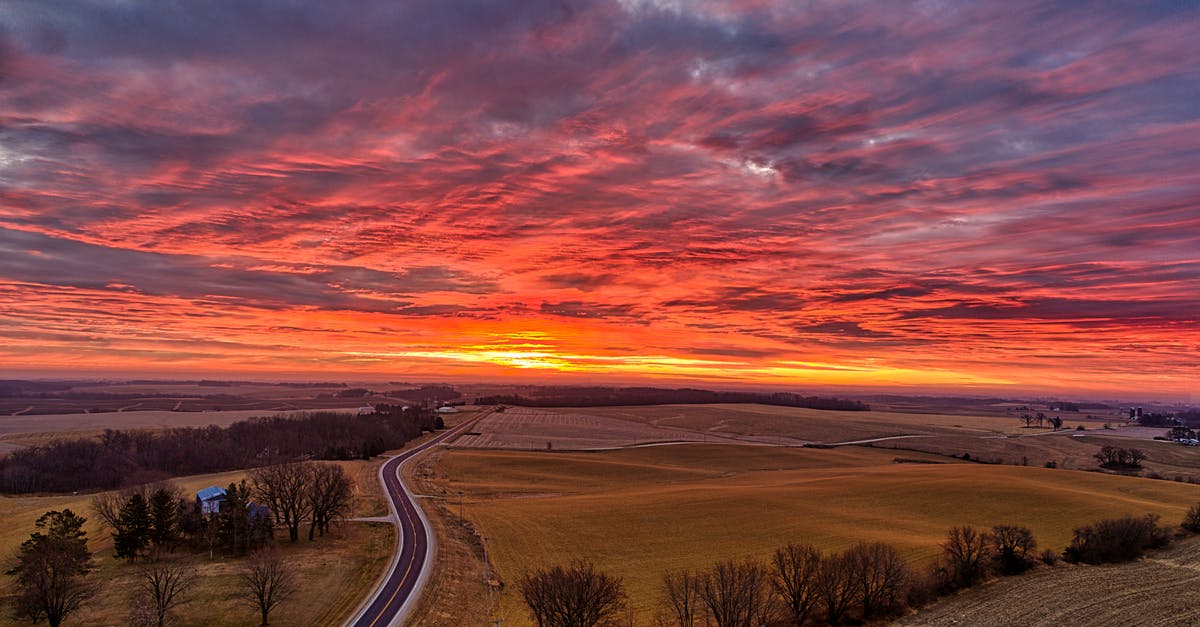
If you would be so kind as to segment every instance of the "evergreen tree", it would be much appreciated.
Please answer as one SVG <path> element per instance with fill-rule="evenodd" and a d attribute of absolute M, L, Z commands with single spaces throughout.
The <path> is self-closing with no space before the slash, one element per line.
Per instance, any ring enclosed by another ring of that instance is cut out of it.
<path fill-rule="evenodd" d="M 131 562 L 135 560 L 139 553 L 143 551 L 150 542 L 152 527 L 150 508 L 145 498 L 139 493 L 134 493 L 121 509 L 116 528 L 113 533 L 114 547 L 118 558 L 128 558 Z"/>
<path fill-rule="evenodd" d="M 57 627 L 65 617 L 77 610 L 95 592 L 94 587 L 83 578 L 92 569 L 93 563 L 87 547 L 86 532 L 81 529 L 86 519 L 75 514 L 69 508 L 61 511 L 49 511 L 38 518 L 35 524 L 38 529 L 21 546 L 18 552 L 15 566 L 7 572 L 15 577 L 18 591 L 17 608 L 20 613 L 36 622 L 44 615 L 52 627 Z"/>
<path fill-rule="evenodd" d="M 179 535 L 180 504 L 174 492 L 166 488 L 160 488 L 151 495 L 149 500 L 150 520 L 150 541 L 153 545 L 156 553 L 164 548 L 173 547 Z"/>
<path fill-rule="evenodd" d="M 251 490 L 244 480 L 239 484 L 230 484 L 226 490 L 226 505 L 220 515 L 220 525 L 222 539 L 235 554 L 244 554 L 248 549 L 250 538 L 249 504 L 251 495 Z"/>

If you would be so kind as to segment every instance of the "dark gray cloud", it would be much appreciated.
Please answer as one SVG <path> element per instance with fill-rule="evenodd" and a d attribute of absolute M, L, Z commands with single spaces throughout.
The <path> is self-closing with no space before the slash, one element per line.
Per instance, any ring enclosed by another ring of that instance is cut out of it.
<path fill-rule="evenodd" d="M 166 295 L 197 299 L 232 299 L 247 306 L 281 308 L 309 307 L 420 314 L 423 309 L 403 300 L 431 292 L 482 292 L 495 288 L 490 282 L 439 266 L 412 267 L 403 272 L 389 273 L 357 267 L 331 266 L 298 272 L 251 269 L 258 262 L 235 256 L 220 258 L 126 250 L 105 247 L 28 232 L 0 229 L 0 279 L 78 288 L 130 290 L 149 295 Z M 357 295 L 365 292 L 378 295 L 374 297 Z M 431 314 L 447 313 L 439 309 Z"/>

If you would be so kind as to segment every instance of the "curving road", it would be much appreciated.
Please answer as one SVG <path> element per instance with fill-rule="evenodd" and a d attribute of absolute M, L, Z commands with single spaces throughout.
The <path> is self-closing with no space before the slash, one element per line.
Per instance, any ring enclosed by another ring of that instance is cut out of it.
<path fill-rule="evenodd" d="M 400 478 L 400 469 L 405 463 L 421 453 L 469 427 L 489 412 L 484 413 L 412 449 L 393 457 L 383 464 L 379 473 L 397 528 L 396 553 L 388 570 L 365 605 L 348 624 L 352 627 L 380 627 L 400 625 L 415 604 L 426 581 L 433 558 L 434 546 L 433 534 L 425 515 L 415 501 L 413 495 Z"/>

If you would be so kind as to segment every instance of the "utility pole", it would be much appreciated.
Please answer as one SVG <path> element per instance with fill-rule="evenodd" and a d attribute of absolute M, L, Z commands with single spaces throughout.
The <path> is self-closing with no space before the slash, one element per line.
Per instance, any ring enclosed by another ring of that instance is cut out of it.
<path fill-rule="evenodd" d="M 465 523 L 463 508 L 463 497 L 464 493 L 460 489 L 459 493 L 460 501 L 460 523 Z"/>

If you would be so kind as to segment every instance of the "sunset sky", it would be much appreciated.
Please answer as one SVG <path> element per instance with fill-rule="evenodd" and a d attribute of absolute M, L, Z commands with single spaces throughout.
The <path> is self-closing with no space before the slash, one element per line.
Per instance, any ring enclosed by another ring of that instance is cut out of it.
<path fill-rule="evenodd" d="M 384 377 L 394 380 L 703 383 L 709 387 L 768 385 L 803 390 L 840 386 L 1019 395 L 1149 395 L 1200 400 L 1200 3 L 1190 0 L 1130 2 L 661 0 L 460 2 L 443 0 L 323 2 L 108 0 L 81 1 L 5 0 L 0 5 L 0 375 L 248 376 L 258 378 Z"/>

